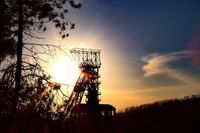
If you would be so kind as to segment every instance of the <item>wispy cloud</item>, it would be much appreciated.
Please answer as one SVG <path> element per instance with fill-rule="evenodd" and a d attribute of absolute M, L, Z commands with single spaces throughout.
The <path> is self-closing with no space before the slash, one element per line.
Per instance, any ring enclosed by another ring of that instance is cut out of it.
<path fill-rule="evenodd" d="M 179 52 L 174 52 L 166 54 L 154 53 L 152 53 L 143 57 L 142 60 L 142 61 L 146 63 L 143 67 L 142 69 L 144 72 L 144 76 L 148 77 L 149 76 L 155 75 L 158 74 L 169 73 L 176 71 L 168 65 L 173 61 L 176 61 L 180 59 L 188 56 L 189 52 L 185 51 L 181 51 Z"/>

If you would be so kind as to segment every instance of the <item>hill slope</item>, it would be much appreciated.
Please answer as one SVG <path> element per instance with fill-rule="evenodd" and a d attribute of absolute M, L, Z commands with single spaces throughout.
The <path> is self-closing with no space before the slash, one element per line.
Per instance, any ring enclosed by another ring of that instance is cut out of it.
<path fill-rule="evenodd" d="M 128 108 L 125 112 L 118 113 L 117 118 L 117 126 L 119 131 L 120 129 L 120 132 L 125 132 L 144 133 L 142 132 L 149 133 L 193 133 L 200 132 L 200 96 L 191 96 L 193 97 L 188 97 L 181 99 L 168 100 L 157 102 L 156 102 L 152 104 L 140 105 L 142 106 Z"/>

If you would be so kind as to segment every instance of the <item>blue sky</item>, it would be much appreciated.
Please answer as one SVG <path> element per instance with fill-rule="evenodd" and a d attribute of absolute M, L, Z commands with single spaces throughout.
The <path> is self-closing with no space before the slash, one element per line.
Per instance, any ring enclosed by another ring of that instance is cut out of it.
<path fill-rule="evenodd" d="M 90 16 L 96 18 L 97 23 L 102 27 L 105 26 L 108 32 L 106 33 L 117 40 L 118 40 L 123 44 L 115 44 L 117 45 L 126 52 L 133 49 L 146 52 L 153 52 L 157 51 L 166 52 L 171 51 L 184 50 L 187 46 L 187 44 L 195 29 L 199 23 L 200 19 L 200 2 L 194 2 L 181 0 L 177 1 L 176 0 L 170 1 L 161 2 L 157 1 L 143 1 L 125 0 L 127 1 L 119 0 L 110 0 L 108 3 L 108 0 L 97 1 L 93 0 L 91 3 L 92 8 L 90 9 L 92 13 Z"/>
<path fill-rule="evenodd" d="M 46 39 L 48 43 L 59 44 L 63 44 L 70 48 L 77 47 L 96 48 L 102 50 L 102 67 L 101 71 L 102 77 L 102 82 L 101 86 L 102 96 L 101 94 L 102 103 L 110 103 L 117 107 L 119 110 L 129 106 L 137 105 L 145 103 L 149 103 L 154 101 L 178 97 L 182 97 L 194 94 L 200 94 L 200 86 L 199 88 L 200 75 L 200 1 L 196 0 L 123 0 L 81 0 L 83 7 L 79 10 L 70 10 L 69 16 L 77 25 L 75 30 L 70 32 L 70 37 L 62 41 L 52 28 L 46 35 Z"/>

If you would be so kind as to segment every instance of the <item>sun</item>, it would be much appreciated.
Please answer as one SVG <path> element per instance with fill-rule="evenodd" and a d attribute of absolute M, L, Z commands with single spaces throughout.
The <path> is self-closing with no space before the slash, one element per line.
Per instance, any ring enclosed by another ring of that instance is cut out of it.
<path fill-rule="evenodd" d="M 69 58 L 68 58 L 60 57 L 62 58 L 58 58 L 53 64 L 52 62 L 51 71 L 51 75 L 54 81 L 58 83 L 72 85 L 74 85 L 76 82 L 80 73 L 78 66 L 74 61 Z"/>

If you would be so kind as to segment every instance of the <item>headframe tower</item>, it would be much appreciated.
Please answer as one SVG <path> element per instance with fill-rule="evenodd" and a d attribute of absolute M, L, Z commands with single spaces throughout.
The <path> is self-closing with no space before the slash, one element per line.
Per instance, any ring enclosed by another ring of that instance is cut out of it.
<path fill-rule="evenodd" d="M 87 83 L 84 85 L 86 93 L 86 104 L 90 105 L 91 106 L 95 106 L 99 105 L 99 86 L 100 82 L 99 80 L 100 76 L 99 74 L 99 70 L 101 66 L 100 51 L 101 50 L 91 49 L 76 48 L 71 50 L 70 49 L 70 53 L 75 57 L 75 59 L 79 66 L 79 68 L 81 72 L 81 77 L 85 77 Z"/>
<path fill-rule="evenodd" d="M 70 50 L 70 52 L 74 58 L 74 59 L 78 65 L 79 69 L 80 69 L 80 73 L 79 77 L 71 94 L 68 101 L 67 101 L 64 112 L 67 118 L 73 116 L 78 117 L 82 115 L 91 115 L 91 114 L 95 116 L 114 116 L 115 114 L 115 109 L 112 105 L 104 104 L 99 104 L 100 100 L 99 99 L 100 92 L 99 94 L 99 87 L 100 83 L 99 79 L 100 77 L 99 72 L 101 65 L 100 50 L 96 49 L 75 48 Z M 81 104 L 81 101 L 85 92 L 86 92 L 86 104 Z"/>

